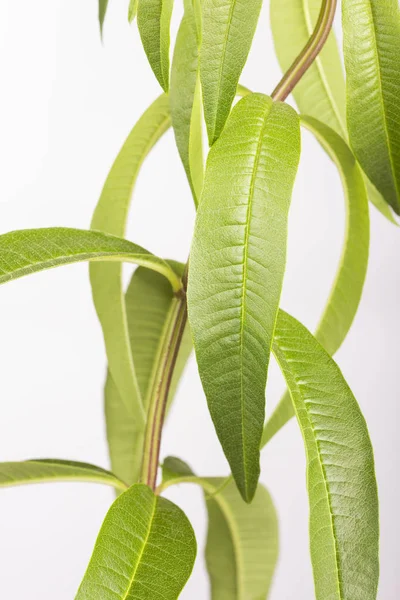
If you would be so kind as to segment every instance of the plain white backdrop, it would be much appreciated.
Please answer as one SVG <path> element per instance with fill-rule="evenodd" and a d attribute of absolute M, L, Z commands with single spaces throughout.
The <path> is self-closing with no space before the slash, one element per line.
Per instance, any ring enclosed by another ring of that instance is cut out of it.
<path fill-rule="evenodd" d="M 135 25 L 129 26 L 126 17 L 128 0 L 111 0 L 102 46 L 99 37 L 96 0 L 0 0 L 0 234 L 15 229 L 49 226 L 89 227 L 91 215 L 111 163 L 136 120 L 160 91 L 146 61 Z M 108 467 L 102 402 L 105 356 L 102 337 L 92 303 L 86 263 L 48 271 L 0 287 L 0 461 L 45 457 L 70 458 Z M 336 357 L 365 414 L 375 450 L 381 509 L 381 569 L 380 600 L 396 600 L 400 593 L 398 558 L 400 488 L 398 480 L 399 464 L 398 362 L 400 282 L 400 232 L 371 208 L 372 236 L 369 273 L 360 310 L 348 339 Z M 100 485 L 64 483 L 0 490 L 0 599 L 72 600 L 91 554 L 99 527 L 114 495 L 111 490 Z M 291 210 L 288 268 L 281 305 L 311 328 L 316 325 L 336 269 L 344 228 L 343 194 L 335 168 L 309 134 L 304 134 L 302 158 Z M 281 554 L 271 596 L 272 600 L 312 599 L 314 595 L 308 547 L 308 516 L 303 445 L 294 420 L 272 441 L 262 455 L 262 480 L 270 489 L 280 515 Z M 128 238 L 163 256 L 184 260 L 188 253 L 195 215 L 189 189 L 169 131 L 146 162 L 136 187 L 129 225 Z M 222 475 L 228 470 L 210 421 L 193 358 L 183 380 L 163 438 L 162 456 L 175 455 L 185 458 L 200 475 Z M 185 600 L 207 600 L 209 593 L 204 561 L 205 513 L 201 493 L 194 487 L 179 486 L 169 495 L 184 508 L 195 527 L 199 548 L 194 574 L 181 596 Z M 255 90 L 270 93 L 280 76 L 269 29 L 268 5 L 266 1 L 250 58 L 241 82 Z M 267 393 L 267 412 L 271 412 L 284 387 L 276 366 L 272 364 Z M 180 16 L 180 5 L 174 13 L 174 32 Z"/>

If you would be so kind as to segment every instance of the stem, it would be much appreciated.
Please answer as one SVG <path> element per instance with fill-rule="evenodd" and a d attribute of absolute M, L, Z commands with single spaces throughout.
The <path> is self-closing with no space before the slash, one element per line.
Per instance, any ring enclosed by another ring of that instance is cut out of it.
<path fill-rule="evenodd" d="M 312 34 L 306 45 L 276 87 L 271 96 L 274 101 L 284 101 L 288 96 L 317 57 L 325 43 L 331 30 L 337 6 L 337 0 L 323 0 L 319 16 L 318 21 Z"/>
<path fill-rule="evenodd" d="M 167 402 L 172 378 L 187 319 L 186 292 L 182 289 L 181 294 L 173 299 L 164 331 L 164 339 L 159 356 L 157 369 L 150 395 L 150 400 L 143 452 L 143 456 L 141 480 L 154 490 L 156 486 L 162 430 L 164 424 Z"/>

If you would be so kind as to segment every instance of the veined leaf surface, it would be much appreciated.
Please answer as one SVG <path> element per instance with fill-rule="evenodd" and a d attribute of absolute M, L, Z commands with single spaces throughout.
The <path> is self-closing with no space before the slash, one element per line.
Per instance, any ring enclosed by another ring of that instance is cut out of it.
<path fill-rule="evenodd" d="M 303 434 L 307 457 L 307 483 L 310 507 L 310 544 L 317 600 L 376 600 L 379 571 L 379 522 L 377 488 L 375 478 L 373 453 L 366 424 L 357 402 L 334 361 L 303 325 L 280 310 L 276 328 L 273 349 L 290 391 L 299 424 Z"/>
<path fill-rule="evenodd" d="M 179 596 L 191 573 L 196 555 L 196 542 L 192 528 L 186 516 L 175 504 L 155 494 L 145 485 L 137 484 L 119 496 L 110 509 L 101 528 L 87 571 L 77 594 L 76 600 L 91 600 L 95 599 L 110 600 L 125 600 L 132 598 L 143 600 L 151 599 L 176 600 Z"/>
<path fill-rule="evenodd" d="M 137 12 L 137 20 L 142 43 L 152 69 L 163 90 L 168 93 L 169 85 L 169 78 L 170 60 L 169 56 L 170 48 L 170 27 L 173 5 L 173 0 L 142 0 L 138 3 Z"/>
<path fill-rule="evenodd" d="M 135 125 L 112 166 L 93 216 L 91 228 L 124 237 L 133 189 L 143 161 L 159 139 L 170 126 L 171 122 L 168 97 L 163 94 L 152 104 Z M 110 372 L 121 397 L 127 408 L 137 419 L 138 429 L 143 428 L 143 404 L 136 378 L 130 346 L 121 265 L 117 264 L 91 264 L 90 269 L 90 276 L 95 307 L 102 327 Z"/>
<path fill-rule="evenodd" d="M 127 490 L 127 485 L 112 473 L 94 465 L 73 461 L 68 461 L 56 459 L 42 459 L 40 460 L 32 460 L 20 462 L 6 462 L 0 463 L 0 487 L 9 487 L 30 484 L 57 482 L 90 482 L 112 486 L 121 491 Z"/>
<path fill-rule="evenodd" d="M 166 320 L 174 297 L 171 287 L 165 277 L 147 269 L 139 267 L 134 273 L 125 296 L 130 345 L 139 388 L 144 404 L 144 408 L 147 413 L 149 397 L 156 362 L 163 337 Z M 141 450 L 143 446 L 144 434 L 143 428 L 138 429 L 138 423 L 132 412 L 128 410 L 119 393 L 110 373 L 108 373 L 105 389 L 105 402 L 107 433 L 112 469 L 116 474 L 129 484 L 138 482 L 142 456 Z M 177 359 L 169 394 L 169 403 L 172 401 L 179 381 L 192 348 L 191 336 L 188 328 L 186 328 Z"/>
<path fill-rule="evenodd" d="M 130 262 L 152 269 L 164 275 L 177 292 L 180 288 L 180 277 L 167 262 L 130 241 L 96 231 L 90 231 L 67 228 L 46 228 L 42 229 L 21 230 L 12 232 L 0 236 L 0 284 L 10 281 L 35 272 L 41 271 L 62 265 L 85 261 L 107 261 Z"/>
<path fill-rule="evenodd" d="M 265 410 L 265 389 L 269 357 L 285 267 L 288 211 L 300 154 L 299 117 L 289 106 L 282 103 L 273 103 L 271 99 L 260 94 L 245 96 L 234 108 L 222 135 L 210 152 L 207 164 L 203 194 L 197 215 L 189 269 L 188 300 L 189 317 L 200 374 L 214 425 L 241 494 L 247 501 L 251 500 L 256 490 L 259 473 L 259 455 Z"/>
<path fill-rule="evenodd" d="M 351 145 L 362 167 L 369 178 L 396 213 L 400 214 L 400 67 L 400 11 L 398 0 L 343 0 L 343 27 L 345 60 L 347 79 L 347 121 Z"/>
<path fill-rule="evenodd" d="M 185 3 L 185 13 L 178 32 L 172 65 L 170 96 L 172 123 L 179 153 L 184 166 L 196 205 L 200 197 L 203 183 L 202 117 L 201 90 L 199 75 L 199 54 L 200 36 L 194 7 L 191 0 Z"/>
<path fill-rule="evenodd" d="M 262 4 L 262 0 L 203 0 L 203 28 L 200 67 L 205 117 L 210 145 L 214 143 L 219 136 L 229 115 L 241 73 L 248 57 Z"/>
<path fill-rule="evenodd" d="M 361 171 L 351 151 L 344 140 L 329 127 L 311 117 L 301 116 L 302 125 L 313 133 L 336 165 L 340 174 L 344 190 L 346 217 L 345 238 L 340 261 L 335 280 L 331 292 L 315 334 L 316 339 L 320 342 L 331 356 L 339 349 L 349 331 L 357 311 L 361 297 L 367 270 L 369 247 L 369 212 L 365 185 Z M 263 447 L 294 414 L 290 395 L 286 392 L 265 427 L 262 442 Z"/>

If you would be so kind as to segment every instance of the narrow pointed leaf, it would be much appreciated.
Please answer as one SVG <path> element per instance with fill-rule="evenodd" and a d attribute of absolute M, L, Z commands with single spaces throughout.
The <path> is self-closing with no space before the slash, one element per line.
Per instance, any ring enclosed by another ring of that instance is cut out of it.
<path fill-rule="evenodd" d="M 133 486 L 119 497 L 110 508 L 100 531 L 87 571 L 77 594 L 76 600 L 91 600 L 95 598 L 105 600 L 150 599 L 177 600 L 191 573 L 196 555 L 196 542 L 192 528 L 185 514 L 173 503 L 154 494 L 147 486 L 138 484 Z"/>
<path fill-rule="evenodd" d="M 191 2 L 187 2 L 185 13 L 178 32 L 172 64 L 170 98 L 172 122 L 177 145 L 182 162 L 185 169 L 196 205 L 200 197 L 203 183 L 202 117 L 201 98 L 201 91 L 199 75 L 199 39 L 195 11 Z"/>
<path fill-rule="evenodd" d="M 108 1 L 110 0 L 99 0 L 99 20 L 101 35 L 102 33 L 106 14 L 108 6 Z"/>
<path fill-rule="evenodd" d="M 166 320 L 174 297 L 171 287 L 163 276 L 144 268 L 139 267 L 133 275 L 125 297 L 128 327 L 132 356 L 140 392 L 144 402 L 144 410 L 148 408 L 148 395 L 151 388 L 160 347 L 162 343 Z M 113 472 L 129 484 L 138 482 L 142 456 L 144 433 L 143 428 L 138 428 L 137 418 L 127 408 L 120 395 L 110 373 L 108 373 L 105 391 L 105 405 L 108 442 Z M 183 337 L 174 372 L 169 394 L 169 403 L 171 403 L 192 347 L 190 332 L 187 328 Z"/>
<path fill-rule="evenodd" d="M 291 194 L 300 155 L 299 117 L 290 107 L 259 94 L 252 94 L 242 99 L 233 110 L 222 136 L 212 149 L 208 159 L 203 193 L 197 216 L 189 270 L 188 299 L 189 317 L 200 374 L 214 425 L 241 494 L 247 501 L 251 500 L 256 490 L 259 473 L 259 453 L 265 410 L 265 389 L 269 357 L 285 267 L 287 223 Z"/>
<path fill-rule="evenodd" d="M 343 0 L 343 22 L 344 48 L 347 80 L 347 120 L 351 145 L 362 167 L 369 178 L 396 213 L 400 214 L 400 79 L 400 8 L 397 0 Z"/>
<path fill-rule="evenodd" d="M 257 24 L 263 0 L 203 0 L 203 29 L 200 67 L 205 117 L 210 145 L 214 143 L 221 133 L 229 114 L 235 95 L 240 76 L 248 56 Z"/>
<path fill-rule="evenodd" d="M 46 459 L 44 460 L 34 460 L 19 462 L 8 462 L 0 463 L 0 487 L 8 487 L 22 485 L 55 482 L 89 482 L 113 486 L 119 490 L 127 490 L 126 484 L 113 474 L 99 467 L 89 464 L 72 461 L 67 461 L 56 459 Z"/>
<path fill-rule="evenodd" d="M 136 17 L 138 4 L 138 0 L 130 0 L 128 12 L 128 19 L 129 23 L 132 23 Z"/>
<path fill-rule="evenodd" d="M 94 213 L 91 225 L 92 229 L 103 231 L 124 238 L 133 189 L 139 172 L 145 158 L 160 138 L 171 125 L 168 96 L 162 94 L 147 110 L 133 128 L 116 159 L 110 171 Z M 129 412 L 137 418 L 138 428 L 143 427 L 143 400 L 140 393 L 134 369 L 129 339 L 121 264 L 90 264 L 90 276 L 94 303 L 103 331 L 109 368 L 118 391 Z"/>
<path fill-rule="evenodd" d="M 169 80 L 170 60 L 169 56 L 170 48 L 170 27 L 173 5 L 173 0 L 146 0 L 138 2 L 137 13 L 137 20 L 142 43 L 152 69 L 163 90 L 168 93 L 169 85 Z"/>
<path fill-rule="evenodd" d="M 376 600 L 379 571 L 379 522 L 377 489 L 374 470 L 374 458 L 366 424 L 357 402 L 334 361 L 303 325 L 280 310 L 277 324 L 273 349 L 289 388 L 298 421 L 303 434 L 307 457 L 307 483 L 310 507 L 310 543 L 317 600 Z"/>
<path fill-rule="evenodd" d="M 313 133 L 336 165 L 340 174 L 344 190 L 346 217 L 345 237 L 340 262 L 332 289 L 315 334 L 316 339 L 321 343 L 330 355 L 335 354 L 347 336 L 357 311 L 361 297 L 367 271 L 369 247 L 369 219 L 368 204 L 365 185 L 361 170 L 346 143 L 340 136 L 327 126 L 313 118 L 302 116 L 301 121 L 302 125 Z M 290 395 L 286 392 L 264 428 L 262 447 L 277 433 L 294 414 Z"/>
<path fill-rule="evenodd" d="M 180 290 L 180 277 L 170 266 L 166 261 L 155 256 L 141 247 L 129 241 L 99 232 L 65 228 L 45 228 L 38 229 L 14 231 L 0 236 L 0 284 L 34 273 L 62 265 L 85 261 L 107 261 L 130 262 L 153 269 L 165 276 L 170 282 L 174 290 Z"/>
<path fill-rule="evenodd" d="M 267 490 L 260 483 L 251 505 L 244 503 L 232 480 L 226 484 L 224 478 L 196 478 L 188 465 L 176 457 L 169 457 L 163 463 L 163 480 L 165 487 L 184 482 L 199 484 L 204 490 L 209 522 L 206 550 L 206 561 L 211 583 L 211 600 L 230 600 L 263 599 L 267 597 L 275 569 L 278 556 L 278 523 L 275 508 Z"/>

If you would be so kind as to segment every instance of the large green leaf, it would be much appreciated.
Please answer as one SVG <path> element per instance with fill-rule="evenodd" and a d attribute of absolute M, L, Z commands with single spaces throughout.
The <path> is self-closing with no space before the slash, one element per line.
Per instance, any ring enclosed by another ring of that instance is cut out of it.
<path fill-rule="evenodd" d="M 138 2 L 137 11 L 137 20 L 142 43 L 152 69 L 163 90 L 167 92 L 169 88 L 169 77 L 170 61 L 169 57 L 170 47 L 170 27 L 173 5 L 173 0 L 146 0 Z"/>
<path fill-rule="evenodd" d="M 201 92 L 199 73 L 199 53 L 200 35 L 194 7 L 191 0 L 185 3 L 185 13 L 179 29 L 175 46 L 171 75 L 170 101 L 172 121 L 177 145 L 182 162 L 186 172 L 196 205 L 200 197 L 203 183 L 202 117 Z"/>
<path fill-rule="evenodd" d="M 11 232 L 0 236 L 0 284 L 10 281 L 35 272 L 41 271 L 62 265 L 85 261 L 107 261 L 130 262 L 148 267 L 160 273 L 168 279 L 173 289 L 177 291 L 181 288 L 180 277 L 167 262 L 155 256 L 141 247 L 129 241 L 110 235 L 95 231 L 90 231 L 67 228 L 45 228 L 41 229 L 22 230 Z"/>
<path fill-rule="evenodd" d="M 76 482 L 90 482 L 113 486 L 118 490 L 123 491 L 127 490 L 127 485 L 112 473 L 93 465 L 74 461 L 67 461 L 56 459 L 43 459 L 18 462 L 8 462 L 0 463 L 0 487 L 8 487 L 29 484 L 67 481 Z"/>
<path fill-rule="evenodd" d="M 335 362 L 304 326 L 281 310 L 277 321 L 273 349 L 291 394 L 298 421 L 303 434 L 307 457 L 307 483 L 310 507 L 310 543 L 317 600 L 376 600 L 379 571 L 379 522 L 377 489 L 374 470 L 374 458 L 366 424 L 358 405 Z"/>
<path fill-rule="evenodd" d="M 126 294 L 126 307 L 129 336 L 135 370 L 141 396 L 144 401 L 144 407 L 147 412 L 150 391 L 155 373 L 155 367 L 163 337 L 165 325 L 174 296 L 170 286 L 163 276 L 144 268 L 138 268 L 133 275 Z M 141 450 L 143 446 L 144 432 L 142 428 L 138 430 L 138 425 L 134 415 L 128 410 L 119 393 L 110 373 L 108 373 L 105 389 L 105 405 L 108 442 L 113 472 L 130 484 L 138 481 L 142 457 Z M 169 394 L 169 403 L 172 401 L 179 381 L 192 348 L 192 343 L 188 327 L 183 337 L 174 372 Z"/>
<path fill-rule="evenodd" d="M 315 335 L 317 339 L 331 356 L 337 351 L 346 337 L 356 314 L 361 297 L 367 270 L 369 245 L 369 220 L 367 196 L 362 174 L 352 153 L 342 138 L 326 125 L 310 117 L 301 117 L 302 125 L 313 133 L 332 159 L 339 171 L 344 189 L 346 216 L 345 238 L 341 258 L 333 286 Z M 287 392 L 278 405 L 265 427 L 262 442 L 263 447 L 294 414 L 290 397 Z"/>
<path fill-rule="evenodd" d="M 101 528 L 87 571 L 77 594 L 76 600 L 126 600 L 130 598 L 140 600 L 177 600 L 191 573 L 196 555 L 196 542 L 192 528 L 185 514 L 173 503 L 156 495 L 145 485 L 137 484 L 119 496 L 110 509 Z"/>
<path fill-rule="evenodd" d="M 209 521 L 206 551 L 206 560 L 211 582 L 211 600 L 245 600 L 252 599 L 263 600 L 267 597 L 275 569 L 278 556 L 278 523 L 275 508 L 267 490 L 260 483 L 251 505 L 244 503 L 233 482 L 225 483 L 224 478 L 196 478 L 186 463 L 174 457 L 169 457 L 163 462 L 163 488 L 180 483 L 195 483 L 204 489 Z"/>
<path fill-rule="evenodd" d="M 139 172 L 145 158 L 159 139 L 171 125 L 168 97 L 163 94 L 152 104 L 135 125 L 123 146 L 114 163 L 106 181 L 92 220 L 91 228 L 124 237 L 132 193 Z M 103 330 L 109 368 L 120 395 L 127 408 L 137 420 L 138 430 L 143 426 L 143 402 L 136 379 L 130 346 L 122 277 L 122 267 L 118 264 L 91 264 L 90 273 L 94 304 Z"/>
<path fill-rule="evenodd" d="M 101 34 L 102 34 L 106 14 L 108 6 L 108 1 L 110 0 L 99 0 L 99 7 L 98 11 L 100 28 Z"/>
<path fill-rule="evenodd" d="M 265 389 L 270 349 L 280 297 L 285 265 L 288 211 L 300 154 L 300 132 L 298 115 L 288 106 L 260 94 L 252 94 L 243 98 L 234 108 L 221 137 L 211 150 L 207 164 L 203 194 L 197 215 L 189 268 L 188 301 L 189 317 L 200 374 L 214 424 L 239 489 L 245 499 L 250 502 L 256 490 L 259 473 L 259 455 L 265 409 Z"/>
<path fill-rule="evenodd" d="M 240 75 L 247 59 L 257 24 L 263 0 L 203 0 L 203 31 L 200 64 L 201 77 L 205 117 L 210 145 L 214 143 L 219 136 L 229 115 L 232 103 L 234 99 Z"/>
<path fill-rule="evenodd" d="M 400 11 L 398 0 L 343 0 L 343 27 L 345 60 L 347 79 L 347 120 L 351 145 L 362 167 L 369 178 L 396 213 L 400 214 L 400 79 Z"/>

